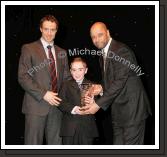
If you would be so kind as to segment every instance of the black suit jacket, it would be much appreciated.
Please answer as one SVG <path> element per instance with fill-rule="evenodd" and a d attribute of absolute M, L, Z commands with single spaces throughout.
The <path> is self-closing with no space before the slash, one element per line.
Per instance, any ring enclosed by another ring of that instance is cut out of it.
<path fill-rule="evenodd" d="M 18 80 L 20 84 L 25 91 L 24 99 L 23 101 L 22 112 L 25 113 L 38 115 L 42 116 L 47 114 L 51 105 L 44 100 L 43 97 L 48 90 L 51 90 L 51 78 L 49 70 L 49 63 L 44 49 L 42 44 L 40 40 L 39 40 L 32 43 L 23 45 L 19 63 L 18 76 Z M 65 50 L 64 50 L 59 47 L 55 45 L 55 49 L 57 66 L 57 83 L 58 93 L 60 89 L 63 81 L 69 79 L 71 79 L 71 76 L 69 70 L 68 62 Z M 64 57 L 59 57 L 63 55 L 59 53 L 65 53 Z"/>
<path fill-rule="evenodd" d="M 61 127 L 60 136 L 74 136 L 76 129 L 78 129 L 88 137 L 97 137 L 98 135 L 98 133 L 95 119 L 94 115 L 77 115 L 71 114 L 72 109 L 76 106 L 79 106 L 81 97 L 80 94 L 80 90 L 75 80 L 71 80 L 69 81 L 65 81 L 60 92 L 60 97 L 61 97 L 63 101 L 61 103 L 59 107 L 63 112 L 62 126 Z M 84 78 L 83 83 L 91 82 L 85 79 Z"/>
<path fill-rule="evenodd" d="M 150 105 L 145 91 L 141 81 L 139 77 L 135 71 L 135 69 L 131 69 L 130 65 L 134 64 L 137 68 L 137 64 L 136 59 L 134 54 L 125 44 L 118 42 L 113 39 L 112 40 L 112 41 L 108 52 L 109 56 L 106 61 L 105 71 L 104 73 L 103 66 L 103 58 L 100 58 L 100 61 L 103 79 L 102 78 L 102 82 L 104 90 L 104 94 L 97 102 L 98 105 L 105 110 L 107 108 L 111 105 L 111 113 L 113 125 L 114 124 L 118 126 L 127 126 L 135 124 L 145 119 L 150 113 L 151 115 Z"/>

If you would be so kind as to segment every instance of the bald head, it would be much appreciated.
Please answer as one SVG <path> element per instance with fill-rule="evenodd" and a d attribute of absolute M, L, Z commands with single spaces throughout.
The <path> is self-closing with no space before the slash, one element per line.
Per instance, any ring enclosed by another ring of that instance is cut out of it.
<path fill-rule="evenodd" d="M 107 31 L 108 30 L 106 26 L 103 22 L 98 22 L 94 23 L 91 27 L 90 32 L 95 30 L 99 29 Z"/>
<path fill-rule="evenodd" d="M 107 44 L 111 37 L 110 38 L 110 33 L 105 24 L 101 22 L 97 22 L 93 24 L 90 29 L 90 35 L 92 39 L 93 44 L 99 49 L 103 49 Z"/>

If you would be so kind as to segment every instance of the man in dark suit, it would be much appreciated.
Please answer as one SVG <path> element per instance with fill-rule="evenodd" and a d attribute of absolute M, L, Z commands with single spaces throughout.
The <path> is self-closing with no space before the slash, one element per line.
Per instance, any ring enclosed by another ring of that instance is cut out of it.
<path fill-rule="evenodd" d="M 82 95 L 81 96 L 82 90 L 82 85 L 91 83 L 90 81 L 85 78 L 84 77 L 84 76 L 87 72 L 88 69 L 86 63 L 82 58 L 78 57 L 71 62 L 71 69 L 70 69 L 73 79 L 68 81 L 64 82 L 60 92 L 60 97 L 62 100 L 61 105 L 60 103 L 59 107 L 63 112 L 63 116 L 61 128 L 60 133 L 64 145 L 88 145 L 93 144 L 93 139 L 98 136 L 98 132 L 94 115 L 91 114 L 87 115 L 79 115 Z M 93 94 L 90 100 L 93 101 Z"/>
<path fill-rule="evenodd" d="M 97 112 L 101 108 L 105 110 L 111 105 L 111 116 L 113 128 L 113 144 L 118 145 L 125 145 L 144 144 L 145 121 L 149 114 L 151 114 L 150 105 L 148 99 L 141 81 L 139 77 L 139 73 L 136 73 L 135 69 L 138 67 L 135 56 L 131 49 L 124 44 L 117 41 L 111 38 L 110 33 L 105 24 L 101 22 L 97 22 L 92 25 L 90 30 L 90 34 L 94 45 L 99 49 L 102 49 L 103 54 L 100 58 L 100 62 L 102 74 L 102 79 L 103 95 L 94 103 L 87 105 L 85 113 L 89 114 L 93 114 Z"/>
<path fill-rule="evenodd" d="M 62 140 L 59 136 L 59 132 L 61 123 L 62 113 L 57 107 L 61 100 L 58 95 L 62 82 L 62 81 L 72 78 L 69 71 L 68 62 L 65 51 L 56 45 L 54 45 L 54 40 L 56 33 L 58 29 L 58 22 L 56 18 L 51 15 L 47 15 L 41 19 L 40 24 L 41 38 L 37 41 L 27 44 L 23 45 L 20 59 L 19 63 L 18 76 L 18 80 L 20 84 L 25 91 L 24 99 L 23 102 L 22 111 L 25 115 L 25 144 L 32 145 L 37 144 L 35 145 L 43 144 L 43 138 L 45 132 L 46 142 L 48 144 L 61 144 Z"/>

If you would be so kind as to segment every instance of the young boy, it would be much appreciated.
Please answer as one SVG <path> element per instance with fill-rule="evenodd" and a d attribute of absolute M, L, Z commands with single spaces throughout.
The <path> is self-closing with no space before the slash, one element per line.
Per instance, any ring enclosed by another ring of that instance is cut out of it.
<path fill-rule="evenodd" d="M 60 92 L 59 95 L 62 100 L 62 101 L 59 107 L 63 112 L 62 126 L 61 127 L 60 132 L 60 136 L 61 136 L 63 141 L 62 141 L 64 145 L 89 145 L 93 144 L 93 139 L 98 136 L 98 133 L 95 119 L 94 115 L 78 115 L 82 112 L 80 110 L 81 98 L 79 85 L 83 83 L 92 83 L 83 77 L 87 72 L 88 69 L 86 63 L 82 58 L 78 57 L 79 58 L 74 58 L 74 59 L 71 63 L 71 69 L 70 69 L 73 79 L 73 80 L 68 81 L 64 82 L 64 83 Z M 93 97 L 92 100 L 93 102 Z"/>

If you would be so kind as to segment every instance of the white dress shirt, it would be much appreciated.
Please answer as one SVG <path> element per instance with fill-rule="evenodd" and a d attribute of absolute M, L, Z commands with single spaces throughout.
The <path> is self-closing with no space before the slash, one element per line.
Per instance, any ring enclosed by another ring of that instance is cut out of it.
<path fill-rule="evenodd" d="M 110 44 L 111 44 L 112 38 L 110 38 L 107 44 L 102 50 L 103 54 L 104 66 L 104 70 L 105 72 L 105 68 L 106 60 L 107 56 Z"/>

